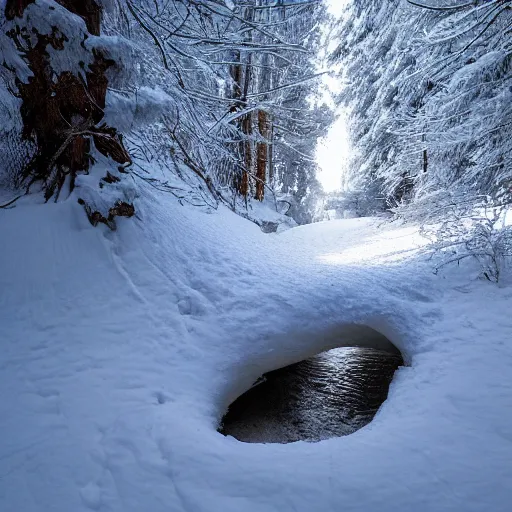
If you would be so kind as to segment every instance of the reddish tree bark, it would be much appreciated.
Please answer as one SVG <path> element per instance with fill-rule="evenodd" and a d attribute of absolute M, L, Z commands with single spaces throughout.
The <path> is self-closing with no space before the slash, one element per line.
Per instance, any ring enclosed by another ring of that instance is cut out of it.
<path fill-rule="evenodd" d="M 252 146 L 250 138 L 251 138 L 253 132 L 252 127 L 252 117 L 250 113 L 243 116 L 241 124 L 242 132 L 247 139 L 241 141 L 241 153 L 243 157 L 243 162 L 244 168 L 242 171 L 241 177 L 239 182 L 238 191 L 242 196 L 247 197 L 249 193 L 249 174 L 253 167 L 253 161 Z"/>
<path fill-rule="evenodd" d="M 241 131 L 244 136 L 239 145 L 239 153 L 243 168 L 240 172 L 235 175 L 234 186 L 240 195 L 247 197 L 249 193 L 249 172 L 253 165 L 252 148 L 250 138 L 252 134 L 252 118 L 251 114 L 245 114 L 239 118 L 238 122 Z M 230 67 L 230 72 L 233 82 L 232 97 L 235 101 L 230 108 L 230 112 L 235 112 L 243 108 L 245 104 L 244 95 L 244 90 L 247 83 L 247 77 L 243 74 L 244 67 L 241 62 L 241 56 L 239 50 L 235 56 L 236 63 Z"/>
<path fill-rule="evenodd" d="M 102 9 L 99 3 L 95 0 L 56 0 L 58 3 L 66 8 L 70 11 L 84 19 L 88 32 L 92 35 L 100 36 L 101 32 L 101 21 Z"/>
<path fill-rule="evenodd" d="M 34 142 L 37 148 L 36 154 L 22 174 L 22 180 L 28 180 L 28 186 L 35 181 L 42 180 L 46 199 L 58 194 L 64 183 L 66 176 L 70 176 L 70 188 L 73 188 L 76 175 L 89 169 L 91 161 L 91 135 L 99 151 L 123 165 L 131 160 L 115 129 L 98 125 L 103 118 L 108 81 L 105 72 L 115 63 L 98 52 L 94 52 L 93 61 L 86 72 L 86 80 L 69 72 L 61 73 L 56 79 L 51 68 L 48 47 L 61 52 L 65 47 L 66 38 L 56 26 L 51 35 L 37 34 L 37 43 L 32 47 L 23 36 L 23 27 L 9 33 L 20 52 L 24 54 L 32 73 L 26 84 L 18 80 L 17 84 L 22 101 L 21 114 L 24 124 L 23 137 Z M 65 8 L 84 19 L 88 32 L 94 35 L 100 35 L 101 21 L 101 7 L 96 0 L 56 0 Z M 33 0 L 7 0 L 5 13 L 8 18 L 20 17 Z"/>
<path fill-rule="evenodd" d="M 258 142 L 257 147 L 256 190 L 255 198 L 260 201 L 263 201 L 266 181 L 266 173 L 268 158 L 268 146 L 269 132 L 269 125 L 267 112 L 260 110 L 258 113 L 258 127 L 260 136 L 266 141 L 264 142 Z"/>
<path fill-rule="evenodd" d="M 16 17 L 20 17 L 23 15 L 24 11 L 30 4 L 35 2 L 35 0 L 7 0 L 5 10 L 5 15 L 8 20 L 12 20 Z"/>

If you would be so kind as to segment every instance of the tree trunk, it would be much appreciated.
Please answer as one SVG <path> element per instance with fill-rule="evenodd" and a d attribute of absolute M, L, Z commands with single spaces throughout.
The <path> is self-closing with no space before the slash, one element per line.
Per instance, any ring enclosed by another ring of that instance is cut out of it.
<path fill-rule="evenodd" d="M 98 134 L 96 148 L 105 155 L 105 144 L 110 145 L 109 154 L 119 163 L 128 163 L 130 158 L 115 130 L 111 128 L 97 126 L 103 118 L 108 81 L 104 72 L 115 63 L 107 59 L 98 52 L 94 52 L 94 61 L 87 71 L 85 80 L 67 71 L 56 76 L 51 67 L 48 46 L 54 51 L 66 51 L 66 36 L 59 31 L 60 27 L 55 27 L 50 35 L 36 33 L 37 43 L 32 45 L 16 31 L 9 34 L 17 48 L 24 56 L 33 74 L 26 83 L 16 80 L 22 102 L 20 111 L 24 126 L 23 137 L 35 143 L 37 149 L 35 155 L 22 174 L 21 179 L 28 182 L 28 186 L 38 180 L 42 181 L 47 201 L 53 196 L 57 197 L 68 175 L 71 192 L 77 173 L 88 171 L 91 161 L 91 133 Z M 83 18 L 90 34 L 100 35 L 101 19 L 101 5 L 95 0 L 56 0 L 67 10 Z M 33 0 L 8 0 L 5 9 L 6 18 L 22 17 L 24 11 Z"/>
<path fill-rule="evenodd" d="M 274 164 L 274 125 L 272 120 L 269 121 L 270 127 L 270 136 L 268 148 L 268 173 L 270 185 L 273 191 L 274 189 L 274 181 L 275 177 Z"/>
<path fill-rule="evenodd" d="M 267 112 L 260 110 L 258 113 L 258 126 L 260 137 L 266 141 L 264 142 L 258 141 L 257 148 L 256 193 L 255 198 L 260 201 L 263 201 L 266 181 L 266 174 L 268 159 L 268 150 L 269 128 L 268 116 Z"/>
<path fill-rule="evenodd" d="M 101 27 L 102 9 L 97 0 L 55 0 L 60 4 L 70 11 L 79 16 L 85 21 L 88 32 L 92 35 L 99 36 L 101 33 Z"/>
<path fill-rule="evenodd" d="M 35 0 L 6 0 L 5 15 L 8 20 L 12 20 L 16 17 L 20 17 L 23 15 L 24 11 L 30 4 L 35 3 Z"/>
<path fill-rule="evenodd" d="M 242 138 L 239 145 L 239 153 L 242 166 L 241 172 L 236 173 L 234 186 L 238 193 L 247 199 L 250 189 L 250 174 L 252 174 L 254 165 L 252 137 L 253 132 L 252 123 L 252 113 L 247 113 L 239 118 L 239 127 L 242 134 Z M 231 66 L 230 72 L 234 83 L 233 94 L 233 98 L 237 100 L 231 108 L 232 113 L 247 107 L 247 97 L 252 78 L 252 53 L 248 52 L 245 58 L 245 62 L 242 62 L 242 54 L 238 50 L 235 58 L 237 63 Z M 247 7 L 244 12 L 244 20 L 253 21 L 254 17 L 254 9 L 251 7 Z M 246 37 L 247 42 L 252 40 L 252 33 L 249 31 Z"/>
<path fill-rule="evenodd" d="M 243 71 L 244 67 L 241 61 L 241 53 L 238 49 L 233 60 L 237 63 L 230 66 L 230 74 L 233 81 L 232 98 L 235 100 L 229 110 L 234 113 L 243 108 L 243 94 L 245 81 Z M 243 137 L 239 144 L 239 158 L 244 168 L 240 171 L 236 172 L 233 185 L 239 194 L 246 197 L 249 189 L 249 184 L 248 175 L 246 171 L 247 165 L 251 166 L 252 154 Z M 251 119 L 246 115 L 239 118 L 238 123 L 239 128 L 242 133 L 248 135 L 252 127 Z"/>
<path fill-rule="evenodd" d="M 253 131 L 252 130 L 252 117 L 250 113 L 243 116 L 241 125 L 243 136 L 244 134 L 245 139 L 241 141 L 241 153 L 243 157 L 243 162 L 244 168 L 241 177 L 238 191 L 242 196 L 247 197 L 249 193 L 249 174 L 253 167 L 253 159 L 251 139 Z"/>

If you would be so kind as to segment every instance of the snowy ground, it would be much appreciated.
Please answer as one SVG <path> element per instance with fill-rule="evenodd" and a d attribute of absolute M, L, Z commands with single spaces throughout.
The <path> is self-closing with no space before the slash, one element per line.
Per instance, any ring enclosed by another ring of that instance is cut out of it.
<path fill-rule="evenodd" d="M 430 264 L 414 248 L 422 242 L 411 228 L 380 227 L 374 218 L 336 221 L 292 229 L 280 234 L 264 235 L 255 225 L 224 210 L 209 214 L 146 191 L 138 201 L 139 219 L 121 220 L 117 233 L 91 227 L 76 200 L 46 205 L 20 204 L 15 209 L 0 211 L 0 331 L 0 512 L 76 512 L 92 510 L 107 512 L 298 512 L 322 511 L 437 512 L 508 512 L 512 498 L 512 288 L 465 280 L 463 269 L 433 277 Z M 262 373 L 339 344 L 342 337 L 364 335 L 361 340 L 374 341 L 353 324 L 367 325 L 388 336 L 402 351 L 411 366 L 398 370 L 387 400 L 372 423 L 351 436 L 310 444 L 268 445 L 244 444 L 216 433 L 217 424 L 227 405 Z"/>

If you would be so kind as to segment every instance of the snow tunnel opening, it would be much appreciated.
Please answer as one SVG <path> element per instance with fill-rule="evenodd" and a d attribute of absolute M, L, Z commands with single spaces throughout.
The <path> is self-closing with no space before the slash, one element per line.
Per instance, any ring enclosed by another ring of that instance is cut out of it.
<path fill-rule="evenodd" d="M 362 325 L 343 325 L 315 335 L 314 344 L 306 333 L 285 338 L 295 340 L 297 344 L 283 343 L 271 362 L 268 355 L 257 365 L 249 370 L 253 375 L 249 386 L 231 402 L 221 421 L 218 432 L 226 436 L 232 436 L 242 442 L 257 443 L 289 443 L 299 441 L 313 442 L 352 434 L 371 422 L 387 398 L 390 385 L 396 370 L 405 364 L 403 355 L 397 346 L 383 334 L 370 327 Z M 255 367 L 262 369 L 262 363 L 268 370 L 259 371 L 259 377 L 254 379 Z"/>

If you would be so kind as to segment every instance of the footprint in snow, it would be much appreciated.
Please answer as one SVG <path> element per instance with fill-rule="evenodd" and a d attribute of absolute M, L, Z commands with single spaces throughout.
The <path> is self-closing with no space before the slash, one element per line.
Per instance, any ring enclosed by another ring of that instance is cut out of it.
<path fill-rule="evenodd" d="M 101 490 L 96 483 L 91 482 L 80 490 L 80 495 L 83 502 L 85 506 L 92 510 L 99 510 L 101 503 Z"/>
<path fill-rule="evenodd" d="M 159 391 L 154 394 L 154 396 L 156 399 L 158 404 L 161 405 L 165 404 L 166 403 L 172 399 L 169 396 L 163 392 Z"/>
<path fill-rule="evenodd" d="M 180 315 L 189 316 L 193 315 L 196 316 L 201 316 L 206 313 L 206 309 L 204 305 L 198 300 L 191 297 L 185 297 L 180 299 L 177 304 Z"/>

